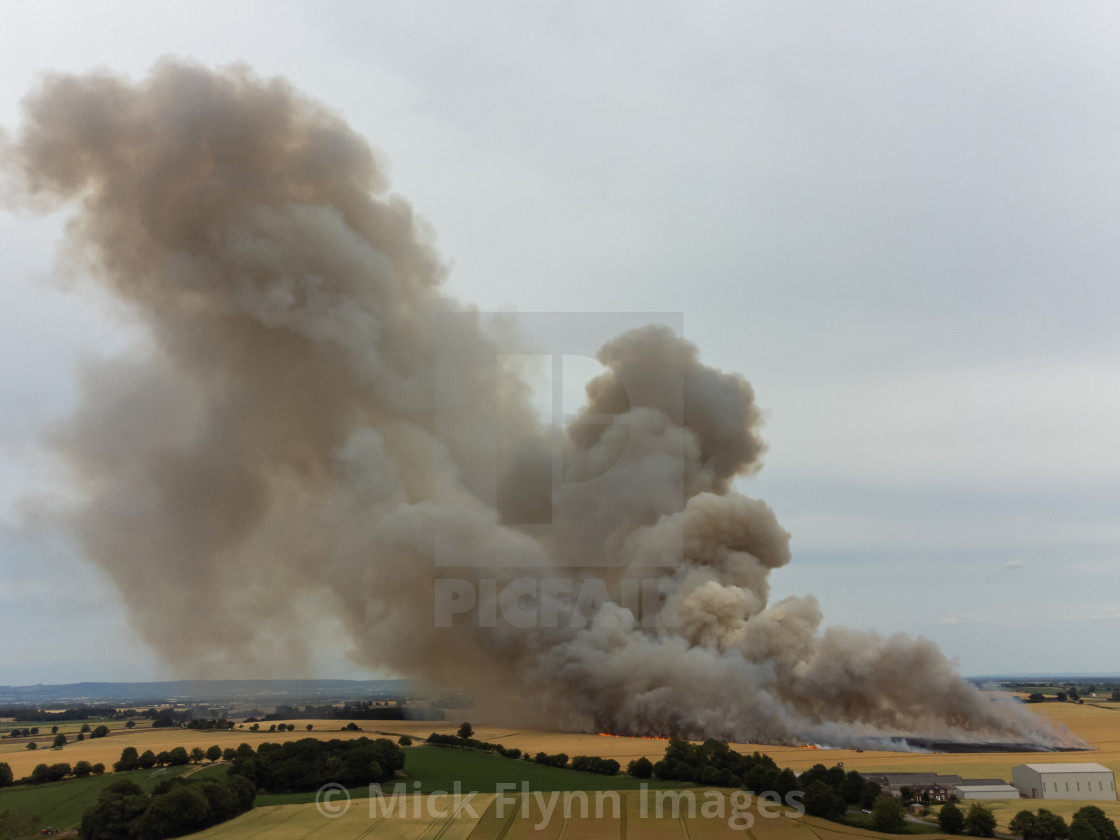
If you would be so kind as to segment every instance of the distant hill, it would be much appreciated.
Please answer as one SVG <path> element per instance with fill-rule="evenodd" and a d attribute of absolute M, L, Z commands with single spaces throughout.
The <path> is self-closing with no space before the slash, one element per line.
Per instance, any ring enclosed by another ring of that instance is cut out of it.
<path fill-rule="evenodd" d="M 375 699 L 411 693 L 415 686 L 408 680 L 283 680 L 183 680 L 148 682 L 87 682 L 57 685 L 0 686 L 0 705 L 20 705 L 99 704 L 136 706 L 161 704 L 172 701 L 210 703 L 233 702 L 271 703 L 320 702 L 335 700 Z"/>

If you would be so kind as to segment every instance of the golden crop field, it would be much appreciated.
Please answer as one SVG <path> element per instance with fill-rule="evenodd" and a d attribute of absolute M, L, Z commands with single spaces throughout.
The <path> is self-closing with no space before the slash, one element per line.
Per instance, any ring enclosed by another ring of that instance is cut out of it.
<path fill-rule="evenodd" d="M 290 722 L 297 727 L 293 732 L 265 732 L 270 722 L 260 731 L 252 732 L 247 728 L 222 731 L 206 731 L 178 728 L 151 728 L 143 725 L 131 730 L 115 729 L 106 737 L 78 742 L 71 739 L 60 751 L 49 748 L 53 737 L 48 733 L 35 738 L 39 748 L 27 751 L 25 743 L 0 741 L 0 761 L 8 763 L 17 779 L 30 774 L 36 764 L 64 762 L 72 765 L 81 760 L 105 764 L 108 772 L 120 757 L 123 749 L 132 745 L 140 752 L 149 749 L 156 753 L 183 746 L 188 752 L 195 747 L 205 749 L 216 744 L 224 749 L 246 743 L 254 747 L 265 742 L 283 742 L 307 737 L 348 739 L 356 737 L 379 737 L 368 728 L 372 722 L 356 721 L 357 725 L 366 727 L 366 731 L 352 732 L 339 730 L 349 722 L 342 720 L 305 720 Z M 308 733 L 306 726 L 310 723 L 314 729 Z"/>

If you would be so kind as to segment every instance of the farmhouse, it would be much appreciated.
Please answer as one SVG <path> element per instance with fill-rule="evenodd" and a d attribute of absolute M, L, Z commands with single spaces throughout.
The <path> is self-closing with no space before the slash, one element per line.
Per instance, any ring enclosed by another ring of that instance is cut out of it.
<path fill-rule="evenodd" d="M 1012 771 L 1012 783 L 1025 797 L 1032 798 L 1074 800 L 1117 800 L 1114 773 L 1107 768 L 1097 763 L 1042 763 L 1015 766 Z"/>

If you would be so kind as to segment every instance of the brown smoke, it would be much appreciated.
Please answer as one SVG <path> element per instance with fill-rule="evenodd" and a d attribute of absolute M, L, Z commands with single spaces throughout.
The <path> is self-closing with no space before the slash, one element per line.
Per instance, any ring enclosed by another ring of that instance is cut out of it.
<path fill-rule="evenodd" d="M 124 301 L 150 341 L 130 358 L 92 363 L 84 373 L 81 409 L 50 438 L 71 464 L 83 502 L 67 519 L 88 556 L 115 580 L 140 635 L 163 657 L 191 674 L 287 672 L 309 654 L 305 628 L 323 614 L 341 618 L 358 662 L 452 686 L 480 685 L 526 693 L 553 720 L 572 728 L 769 742 L 875 743 L 896 735 L 1059 744 L 1063 737 L 1029 712 L 981 696 L 928 640 L 820 628 L 821 614 L 812 596 L 768 603 L 768 575 L 790 561 L 789 538 L 767 505 L 729 491 L 731 481 L 760 467 L 759 411 L 746 380 L 701 365 L 696 348 L 660 326 L 624 332 L 601 349 L 605 373 L 588 385 L 585 412 L 563 437 L 564 482 L 552 487 L 552 432 L 535 417 L 525 385 L 480 317 L 440 292 L 444 268 L 408 204 L 390 193 L 378 155 L 338 117 L 279 80 L 259 80 L 243 67 L 220 71 L 164 60 L 140 83 L 104 74 L 48 76 L 27 101 L 23 131 L 4 149 L 12 198 L 38 207 L 76 202 L 69 239 L 86 272 Z M 610 596 L 577 603 L 550 592 L 524 603 L 541 618 L 528 627 L 480 618 L 495 605 L 484 584 L 560 579 L 601 582 Z M 456 576 L 479 592 L 477 607 L 437 627 L 436 580 Z M 662 598 L 625 604 L 619 586 L 656 580 Z M 443 357 L 452 363 L 451 385 L 436 386 Z M 452 415 L 439 404 L 451 388 Z"/>

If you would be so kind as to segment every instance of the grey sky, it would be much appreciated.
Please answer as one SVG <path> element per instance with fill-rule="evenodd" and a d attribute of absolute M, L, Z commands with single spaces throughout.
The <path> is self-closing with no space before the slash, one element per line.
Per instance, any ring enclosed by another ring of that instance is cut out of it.
<path fill-rule="evenodd" d="M 20 100 L 42 71 L 109 67 L 137 77 L 168 52 L 215 65 L 244 60 L 263 75 L 279 74 L 338 111 L 389 159 L 395 186 L 437 230 L 453 293 L 486 309 L 679 312 L 707 362 L 746 374 L 769 413 L 767 466 L 741 490 L 769 501 L 793 536 L 794 562 L 773 576 L 777 595 L 814 592 L 829 622 L 929 636 L 970 673 L 1051 670 L 1118 671 L 1114 642 L 1120 629 L 1120 349 L 1117 231 L 1120 221 L 1120 11 L 1113 3 L 855 3 L 45 3 L 1 2 L 0 127 L 18 126 Z M 131 340 L 126 317 L 73 277 L 69 292 L 51 277 L 64 213 L 42 218 L 2 212 L 0 338 L 0 606 L 0 684 L 146 677 L 165 673 L 129 630 L 113 591 L 60 540 L 44 541 L 17 527 L 17 501 L 31 490 L 66 486 L 33 444 L 38 430 L 73 403 L 75 371 L 86 355 L 122 353 Z M 322 676 L 352 673 L 340 659 L 324 661 Z"/>

